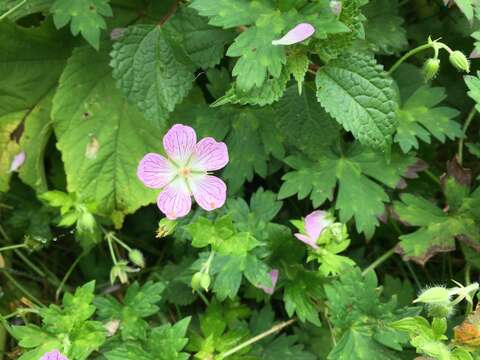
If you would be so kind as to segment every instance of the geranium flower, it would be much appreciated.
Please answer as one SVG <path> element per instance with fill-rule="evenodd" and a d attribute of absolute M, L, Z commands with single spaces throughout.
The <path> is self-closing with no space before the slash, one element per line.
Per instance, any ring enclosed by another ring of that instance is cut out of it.
<path fill-rule="evenodd" d="M 299 24 L 289 31 L 282 38 L 272 41 L 272 45 L 290 45 L 298 43 L 303 41 L 312 36 L 316 29 L 310 24 L 306 23 Z"/>
<path fill-rule="evenodd" d="M 57 350 L 54 350 L 44 354 L 40 359 L 41 360 L 68 360 L 68 358 L 64 356 Z"/>
<path fill-rule="evenodd" d="M 263 290 L 266 294 L 272 295 L 274 293 L 276 284 L 278 280 L 279 274 L 279 270 L 277 269 L 272 269 L 270 273 L 269 274 L 271 279 L 272 285 L 272 287 L 259 286 L 259 288 Z"/>
<path fill-rule="evenodd" d="M 163 146 L 168 158 L 156 153 L 146 154 L 139 164 L 137 174 L 138 178 L 148 187 L 156 189 L 163 189 L 157 199 L 157 205 L 167 218 L 173 220 L 185 216 L 190 212 L 192 203 L 191 198 L 192 194 L 199 206 L 208 211 L 222 207 L 225 201 L 227 189 L 225 183 L 217 177 L 209 175 L 210 171 L 222 169 L 229 161 L 227 146 L 222 142 L 218 142 L 210 137 L 203 138 L 198 143 L 194 128 L 176 123 L 166 134 L 163 139 Z"/>
<path fill-rule="evenodd" d="M 306 216 L 304 222 L 305 234 L 298 233 L 294 234 L 296 238 L 305 243 L 314 249 L 318 249 L 317 240 L 323 231 L 334 222 L 332 220 L 327 218 L 328 213 L 324 211 L 318 210 L 313 212 Z"/>

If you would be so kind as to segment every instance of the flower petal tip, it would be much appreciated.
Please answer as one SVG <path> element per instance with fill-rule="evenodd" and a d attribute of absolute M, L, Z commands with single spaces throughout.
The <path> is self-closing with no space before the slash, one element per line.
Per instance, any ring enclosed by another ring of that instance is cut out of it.
<path fill-rule="evenodd" d="M 297 25 L 281 38 L 276 40 L 272 40 L 272 45 L 278 46 L 279 45 L 290 45 L 298 43 L 303 41 L 307 39 L 313 35 L 316 29 L 311 24 L 307 23 L 302 23 Z"/>

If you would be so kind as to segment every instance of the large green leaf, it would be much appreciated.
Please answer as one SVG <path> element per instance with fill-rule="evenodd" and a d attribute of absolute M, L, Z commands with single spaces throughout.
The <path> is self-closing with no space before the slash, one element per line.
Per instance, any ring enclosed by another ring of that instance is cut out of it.
<path fill-rule="evenodd" d="M 0 148 L 2 149 L 0 157 L 0 191 L 7 191 L 10 174 L 9 170 L 13 157 L 21 151 L 25 151 L 26 159 L 20 170 L 20 176 L 22 180 L 39 191 L 46 191 L 46 183 L 43 162 L 43 151 L 51 133 L 50 118 L 51 97 L 71 50 L 69 42 L 62 33 L 56 33 L 49 22 L 44 23 L 41 27 L 34 29 L 21 28 L 4 21 L 0 26 L 0 76 L 2 84 L 2 90 L 0 94 L 0 127 L 1 131 Z"/>
<path fill-rule="evenodd" d="M 352 54 L 329 63 L 318 71 L 316 76 L 317 96 L 320 103 L 347 131 L 351 131 L 356 138 L 365 145 L 385 150 L 391 142 L 391 136 L 395 130 L 397 124 L 395 111 L 397 106 L 396 100 L 397 96 L 392 85 L 392 80 L 383 72 L 382 67 L 378 65 L 373 57 L 363 54 Z"/>
<path fill-rule="evenodd" d="M 135 175 L 138 163 L 145 153 L 152 151 L 159 151 L 161 147 L 162 130 L 145 121 L 141 114 L 127 102 L 125 98 L 115 86 L 108 63 L 108 53 L 104 51 L 99 53 L 88 47 L 82 47 L 75 50 L 61 78 L 59 88 L 54 98 L 52 112 L 55 130 L 58 140 L 57 146 L 61 152 L 65 167 L 69 192 L 76 192 L 86 202 L 96 202 L 100 211 L 110 213 L 114 210 L 130 213 L 154 200 L 155 192 L 144 187 Z"/>
<path fill-rule="evenodd" d="M 153 123 L 164 122 L 167 116 L 188 93 L 192 87 L 193 77 L 193 67 L 177 43 L 160 26 L 146 25 L 135 25 L 126 30 L 119 41 L 115 43 L 111 55 L 111 65 L 113 69 L 113 76 L 117 81 L 117 85 L 131 102 L 135 103 L 149 121 Z"/>

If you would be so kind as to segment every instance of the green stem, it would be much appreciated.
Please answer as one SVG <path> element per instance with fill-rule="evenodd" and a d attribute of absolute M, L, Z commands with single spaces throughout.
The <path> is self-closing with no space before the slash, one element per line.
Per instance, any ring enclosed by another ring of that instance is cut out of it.
<path fill-rule="evenodd" d="M 368 273 L 369 271 L 373 271 L 373 270 L 384 262 L 388 259 L 393 255 L 395 254 L 395 248 L 396 247 L 392 248 L 386 252 L 372 263 L 365 269 L 363 270 L 362 275 L 364 275 Z"/>
<path fill-rule="evenodd" d="M 433 48 L 433 46 L 431 43 L 427 43 L 411 50 L 408 52 L 398 60 L 395 63 L 387 72 L 388 75 L 391 75 L 405 60 L 418 53 L 428 49 Z"/>
<path fill-rule="evenodd" d="M 36 309 L 32 308 L 18 308 L 17 310 L 7 315 L 3 316 L 4 318 L 4 319 L 8 320 L 9 319 L 17 316 L 21 314 L 32 313 L 37 314 L 40 312 Z"/>
<path fill-rule="evenodd" d="M 460 139 L 458 147 L 458 161 L 461 166 L 463 162 L 463 152 L 464 142 L 466 138 L 466 135 L 468 128 L 476 114 L 476 109 L 474 106 L 469 113 L 465 121 L 462 131 L 463 136 Z"/>
<path fill-rule="evenodd" d="M 114 264 L 115 265 L 117 265 L 117 259 L 112 245 L 112 241 L 111 237 L 107 236 L 107 241 L 111 257 Z"/>
<path fill-rule="evenodd" d="M 440 181 L 430 170 L 426 169 L 425 171 L 424 169 L 424 173 L 433 180 L 436 184 L 440 185 Z"/>
<path fill-rule="evenodd" d="M 27 290 L 19 283 L 6 271 L 2 271 L 3 275 L 19 290 L 28 298 L 34 303 L 38 306 L 42 307 L 44 306 L 40 300 L 33 295 Z"/>
<path fill-rule="evenodd" d="M 79 256 L 78 256 L 67 271 L 63 278 L 62 279 L 56 291 L 55 296 L 56 301 L 58 302 L 60 294 L 63 290 L 63 288 L 66 282 L 77 265 L 84 255 L 84 253 L 83 253 Z"/>
<path fill-rule="evenodd" d="M 465 286 L 468 287 L 471 283 L 471 265 L 467 262 L 466 266 L 465 267 Z M 471 302 L 467 302 L 466 312 L 465 315 L 468 316 L 473 310 L 473 305 Z"/>
<path fill-rule="evenodd" d="M 25 244 L 14 244 L 16 245 L 11 245 L 3 247 L 0 247 L 0 252 L 11 250 L 22 248 L 24 248 L 28 246 Z"/>
<path fill-rule="evenodd" d="M 209 301 L 205 296 L 202 291 L 198 290 L 200 291 L 197 291 L 197 293 L 198 295 L 208 308 L 209 305 L 210 307 L 210 303 Z"/>
<path fill-rule="evenodd" d="M 133 250 L 125 243 L 117 237 L 112 233 L 111 234 L 111 238 L 121 246 L 129 252 Z"/>
<path fill-rule="evenodd" d="M 297 319 L 292 319 L 287 321 L 283 322 L 272 327 L 268 330 L 248 340 L 229 350 L 218 355 L 217 359 L 222 360 L 249 346 L 253 344 L 274 333 L 278 332 L 287 327 L 293 324 Z"/>
<path fill-rule="evenodd" d="M 422 287 L 422 286 L 417 276 L 410 263 L 408 261 L 404 263 L 411 274 L 418 289 L 421 289 Z"/>
<path fill-rule="evenodd" d="M 10 9 L 0 16 L 0 21 L 1 21 L 10 15 L 25 4 L 27 1 L 28 0 L 24 0 L 22 1 Z"/>

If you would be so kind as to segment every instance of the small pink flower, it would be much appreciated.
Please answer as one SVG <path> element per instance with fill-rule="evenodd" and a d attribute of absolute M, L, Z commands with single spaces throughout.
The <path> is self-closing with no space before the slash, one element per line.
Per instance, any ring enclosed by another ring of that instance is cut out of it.
<path fill-rule="evenodd" d="M 26 158 L 26 155 L 24 151 L 22 150 L 21 152 L 16 155 L 15 156 L 12 162 L 10 167 L 9 172 L 14 172 L 18 170 L 23 164 Z"/>
<path fill-rule="evenodd" d="M 259 288 L 263 290 L 266 294 L 272 295 L 274 293 L 276 284 L 278 280 L 279 274 L 279 270 L 277 269 L 272 269 L 270 273 L 269 273 L 272 283 L 272 287 L 259 286 Z"/>
<path fill-rule="evenodd" d="M 315 32 L 315 28 L 311 24 L 307 23 L 301 23 L 296 26 L 288 32 L 282 38 L 272 41 L 272 45 L 290 45 L 298 43 L 303 41 L 312 36 Z"/>
<path fill-rule="evenodd" d="M 222 207 L 226 199 L 227 188 L 222 180 L 214 176 L 209 175 L 210 171 L 222 169 L 229 161 L 227 145 L 210 137 L 203 138 L 197 144 L 197 138 L 194 129 L 188 126 L 177 124 L 171 127 L 163 139 L 163 146 L 168 158 L 155 153 L 146 154 L 139 164 L 137 172 L 138 178 L 148 187 L 156 189 L 163 189 L 157 199 L 157 205 L 167 218 L 173 220 L 185 216 L 190 212 L 192 203 L 191 195 L 202 208 L 209 211 Z"/>
<path fill-rule="evenodd" d="M 304 222 L 305 234 L 295 233 L 295 237 L 315 249 L 318 249 L 317 240 L 321 234 L 328 226 L 332 224 L 332 220 L 327 218 L 328 213 L 324 211 L 318 210 L 313 212 L 306 216 Z"/>
<path fill-rule="evenodd" d="M 53 351 L 46 353 L 39 359 L 41 360 L 68 360 L 68 358 L 64 356 L 57 350 L 53 350 Z"/>

